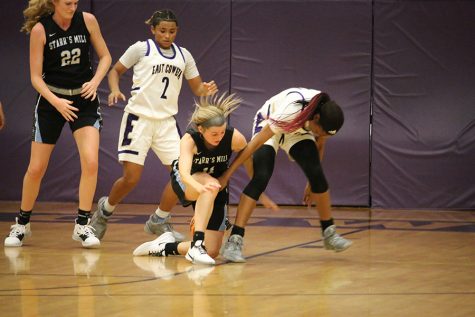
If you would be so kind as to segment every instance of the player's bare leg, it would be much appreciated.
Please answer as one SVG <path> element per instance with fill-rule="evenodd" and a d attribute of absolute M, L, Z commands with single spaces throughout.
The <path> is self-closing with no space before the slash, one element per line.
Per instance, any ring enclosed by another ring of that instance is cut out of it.
<path fill-rule="evenodd" d="M 132 162 L 124 161 L 123 164 L 123 175 L 115 181 L 108 196 L 101 197 L 98 202 L 96 211 L 93 215 L 91 221 L 91 225 L 94 229 L 97 237 L 101 240 L 103 238 L 107 229 L 107 224 L 108 220 L 112 215 L 116 207 L 136 186 L 139 182 L 143 171 L 143 165 L 137 164 Z"/>
<path fill-rule="evenodd" d="M 76 221 L 72 237 L 73 239 L 82 243 L 83 247 L 90 248 L 100 247 L 100 241 L 96 236 L 93 229 L 90 225 L 90 214 L 97 183 L 98 167 L 99 135 L 98 129 L 92 126 L 87 126 L 77 130 L 73 133 L 77 146 L 80 158 L 81 170 L 81 174 L 79 186 L 79 200 L 78 217 Z"/>
<path fill-rule="evenodd" d="M 171 218 L 170 212 L 173 207 L 178 203 L 178 198 L 174 192 L 170 182 L 168 182 L 163 191 L 161 196 L 160 203 L 156 211 L 151 214 L 144 227 L 145 232 L 159 236 L 166 232 L 172 232 L 177 242 L 178 241 L 185 241 L 185 236 L 181 233 L 175 230 L 174 229 L 170 222 Z"/>
<path fill-rule="evenodd" d="M 3 244 L 7 247 L 21 247 L 25 238 L 31 236 L 31 231 L 29 219 L 40 189 L 42 179 L 46 171 L 51 154 L 54 148 L 54 144 L 48 144 L 33 142 L 31 144 L 31 152 L 29 165 L 23 179 L 22 198 L 20 208 L 20 216 L 15 218 L 15 224 L 12 225 L 9 235 L 5 239 Z"/>

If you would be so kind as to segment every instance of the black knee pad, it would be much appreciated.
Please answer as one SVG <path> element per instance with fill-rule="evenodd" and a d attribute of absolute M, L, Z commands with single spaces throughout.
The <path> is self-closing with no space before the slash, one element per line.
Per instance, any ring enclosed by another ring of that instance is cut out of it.
<path fill-rule="evenodd" d="M 308 180 L 313 193 L 325 193 L 328 189 L 328 184 L 322 168 L 317 147 L 314 141 L 310 140 L 304 140 L 293 145 L 289 152 L 289 153 L 302 169 Z"/>
<path fill-rule="evenodd" d="M 272 175 L 274 167 L 275 161 L 275 157 L 276 153 L 273 147 L 268 145 L 262 145 L 253 155 L 253 168 L 254 172 L 251 180 L 248 184 L 243 191 L 244 194 L 257 201 L 262 193 L 264 192 Z"/>

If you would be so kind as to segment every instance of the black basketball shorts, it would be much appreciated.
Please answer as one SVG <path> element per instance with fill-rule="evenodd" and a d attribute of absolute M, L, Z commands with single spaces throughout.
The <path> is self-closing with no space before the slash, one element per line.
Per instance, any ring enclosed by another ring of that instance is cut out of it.
<path fill-rule="evenodd" d="M 225 189 L 221 190 L 218 194 L 215 199 L 212 213 L 208 223 L 207 230 L 221 231 L 225 231 L 226 227 L 225 221 L 227 216 L 228 208 L 229 194 L 227 186 Z M 170 173 L 171 177 L 171 183 L 172 187 L 180 202 L 184 207 L 191 205 L 195 208 L 195 201 L 190 201 L 185 199 L 185 192 L 184 194 L 185 184 L 181 180 L 179 173 L 178 166 L 178 160 L 175 160 L 172 164 L 172 169 Z"/>
<path fill-rule="evenodd" d="M 47 144 L 56 144 L 66 120 L 45 98 L 38 94 L 34 115 L 32 133 L 32 141 Z M 80 110 L 74 113 L 79 117 L 68 122 L 71 130 L 73 132 L 85 126 L 92 126 L 101 131 L 102 125 L 102 120 L 99 103 L 99 98 L 97 97 L 93 100 L 82 98 L 80 94 L 71 96 L 56 94 L 59 98 L 67 99 L 73 101 L 72 105 Z"/>

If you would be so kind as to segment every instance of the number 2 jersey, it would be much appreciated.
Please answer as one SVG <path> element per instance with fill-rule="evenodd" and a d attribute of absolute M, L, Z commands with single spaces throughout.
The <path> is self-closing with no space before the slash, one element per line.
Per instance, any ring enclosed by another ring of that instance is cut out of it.
<path fill-rule="evenodd" d="M 45 30 L 46 41 L 43 54 L 43 78 L 46 83 L 55 87 L 72 89 L 81 87 L 84 83 L 89 81 L 93 77 L 93 73 L 90 60 L 90 35 L 87 29 L 82 12 L 76 11 L 72 19 L 71 24 L 67 30 L 63 30 L 56 24 L 51 15 L 41 18 L 39 22 L 42 24 Z"/>
<path fill-rule="evenodd" d="M 200 76 L 192 55 L 185 49 L 174 44 L 168 49 L 161 49 L 154 40 L 149 39 L 146 41 L 139 41 L 129 47 L 119 60 L 128 69 L 133 66 L 133 81 L 131 91 L 131 96 L 128 101 L 125 111 L 139 116 L 143 116 L 154 119 L 162 119 L 174 116 L 178 111 L 178 100 L 182 84 L 183 77 L 188 80 Z"/>

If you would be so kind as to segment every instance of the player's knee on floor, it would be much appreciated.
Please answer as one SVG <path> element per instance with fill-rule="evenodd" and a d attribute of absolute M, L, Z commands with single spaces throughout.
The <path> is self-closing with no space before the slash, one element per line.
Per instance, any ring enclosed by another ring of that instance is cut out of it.
<path fill-rule="evenodd" d="M 207 249 L 207 251 L 208 255 L 212 258 L 214 258 L 218 257 L 219 253 L 219 249 L 215 249 L 211 250 Z"/>

